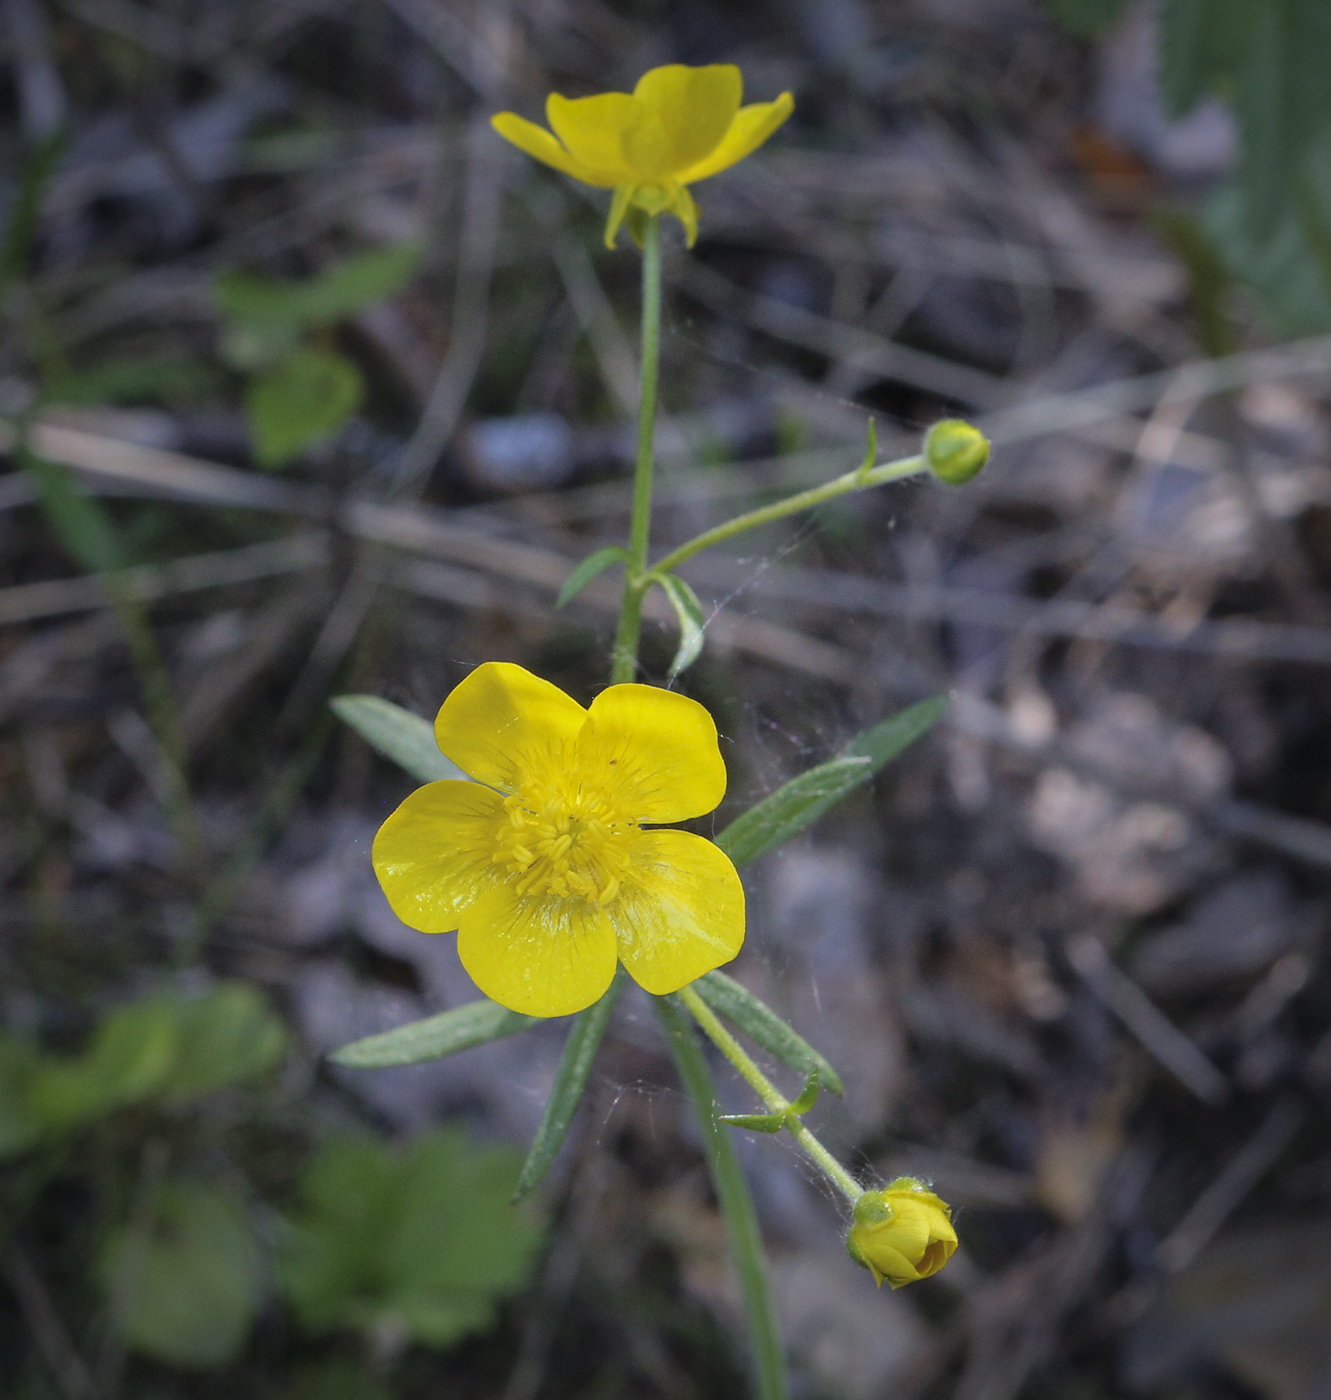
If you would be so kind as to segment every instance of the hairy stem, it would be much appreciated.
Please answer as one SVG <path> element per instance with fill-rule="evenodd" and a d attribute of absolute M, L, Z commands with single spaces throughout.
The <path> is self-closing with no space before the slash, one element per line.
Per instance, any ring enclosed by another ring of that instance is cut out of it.
<path fill-rule="evenodd" d="M 924 455 L 916 455 L 867 469 L 858 468 L 819 486 L 734 518 L 699 535 L 670 552 L 653 566 L 653 573 L 666 573 L 705 549 L 747 531 L 814 507 L 844 495 L 922 474 L 930 470 Z"/>
<path fill-rule="evenodd" d="M 715 1085 L 688 1018 L 673 997 L 656 998 L 657 1011 L 673 1053 L 680 1077 L 691 1099 L 702 1134 L 704 1149 L 741 1281 L 759 1400 L 787 1400 L 789 1393 L 784 1360 L 757 1219 L 747 1185 L 725 1127 L 718 1121 Z"/>
<path fill-rule="evenodd" d="M 654 465 L 654 437 L 658 390 L 662 289 L 659 217 L 647 219 L 643 251 L 641 330 L 641 370 L 637 445 L 632 513 L 624 589 L 612 663 L 612 683 L 630 682 L 635 678 L 643 601 L 648 586 L 644 579 L 650 531 Z"/>
<path fill-rule="evenodd" d="M 785 1113 L 790 1107 L 789 1102 L 772 1083 L 691 985 L 677 994 L 706 1034 L 757 1094 L 771 1113 Z M 806 1153 L 832 1183 L 853 1205 L 863 1193 L 863 1188 L 797 1117 L 793 1115 L 786 1118 L 784 1125 Z"/>

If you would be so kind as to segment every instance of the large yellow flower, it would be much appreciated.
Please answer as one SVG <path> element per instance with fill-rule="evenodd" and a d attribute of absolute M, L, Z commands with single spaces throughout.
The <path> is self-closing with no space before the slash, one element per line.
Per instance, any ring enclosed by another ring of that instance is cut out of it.
<path fill-rule="evenodd" d="M 373 865 L 393 909 L 403 921 L 422 932 L 458 931 L 458 952 L 467 971 L 486 996 L 518 1012 L 545 1017 L 574 1013 L 594 1003 L 607 990 L 619 959 L 637 982 L 654 995 L 673 992 L 736 956 L 744 937 L 744 895 L 735 867 L 714 843 L 684 831 L 643 829 L 641 823 L 678 822 L 710 812 L 724 796 L 726 777 L 714 723 L 703 706 L 679 694 L 640 684 L 611 685 L 586 710 L 558 688 L 511 663 L 481 664 L 447 697 L 435 721 L 438 747 L 475 781 L 437 781 L 413 792 L 383 824 L 373 845 Z"/>
<path fill-rule="evenodd" d="M 529 155 L 585 183 L 615 191 L 605 233 L 606 246 L 613 248 L 616 234 L 631 206 L 653 216 L 669 210 L 683 222 L 690 247 L 697 238 L 698 208 L 686 187 L 735 165 L 768 139 L 793 111 L 793 98 L 788 91 L 772 102 L 742 106 L 742 76 L 736 65 L 691 66 L 675 64 L 649 70 L 638 82 L 632 95 L 614 92 L 571 101 L 554 92 L 547 99 L 546 116 L 553 133 L 509 111 L 492 117 L 493 129 Z"/>

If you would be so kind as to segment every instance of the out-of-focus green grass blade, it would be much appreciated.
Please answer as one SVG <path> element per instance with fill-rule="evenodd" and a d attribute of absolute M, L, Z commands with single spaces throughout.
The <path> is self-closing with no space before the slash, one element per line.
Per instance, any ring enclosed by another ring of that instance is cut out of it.
<path fill-rule="evenodd" d="M 432 725 L 424 719 L 388 701 L 369 695 L 348 695 L 331 699 L 330 705 L 336 715 L 351 727 L 374 748 L 423 783 L 448 779 L 466 780 L 467 775 L 441 753 L 436 743 Z"/>
<path fill-rule="evenodd" d="M 513 1200 L 518 1202 L 539 1184 L 562 1145 L 581 1100 L 589 1073 L 625 977 L 622 965 L 608 990 L 598 1002 L 577 1015 L 573 1022 L 550 1097 L 515 1189 Z"/>
<path fill-rule="evenodd" d="M 333 1062 L 343 1067 L 362 1069 L 402 1066 L 440 1058 L 513 1034 L 534 1024 L 535 1019 L 509 1010 L 487 999 L 482 999 L 452 1010 L 350 1043 L 329 1056 Z"/>
<path fill-rule="evenodd" d="M 711 971 L 692 984 L 698 993 L 716 1013 L 732 1023 L 757 1044 L 783 1063 L 807 1076 L 817 1075 L 817 1082 L 837 1094 L 843 1093 L 842 1081 L 831 1064 L 759 998 L 741 984 L 720 971 Z"/>
<path fill-rule="evenodd" d="M 922 735 L 936 722 L 946 708 L 947 698 L 941 696 L 922 701 L 856 736 L 838 757 L 794 778 L 734 821 L 715 838 L 738 868 L 777 848 L 827 812 L 853 790 L 870 779 L 875 772 Z"/>

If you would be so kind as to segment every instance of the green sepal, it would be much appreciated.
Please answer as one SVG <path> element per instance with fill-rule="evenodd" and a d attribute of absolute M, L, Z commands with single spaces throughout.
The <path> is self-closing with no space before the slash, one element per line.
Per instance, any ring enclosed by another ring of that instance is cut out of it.
<path fill-rule="evenodd" d="M 509 1010 L 487 999 L 481 999 L 449 1011 L 349 1043 L 328 1057 L 335 1063 L 346 1068 L 365 1069 L 403 1066 L 441 1058 L 521 1031 L 536 1023 L 536 1019 Z"/>
<path fill-rule="evenodd" d="M 600 1000 L 575 1017 L 545 1111 L 518 1179 L 512 1199 L 515 1203 L 530 1193 L 540 1182 L 563 1144 L 582 1098 L 590 1071 L 624 980 L 624 969 L 620 966 L 610 986 Z"/>
<path fill-rule="evenodd" d="M 808 1076 L 817 1075 L 821 1085 L 839 1095 L 843 1093 L 842 1083 L 837 1072 L 830 1063 L 757 996 L 741 984 L 720 971 L 712 971 L 697 980 L 692 986 L 712 1010 L 730 1022 L 783 1064 Z"/>
<path fill-rule="evenodd" d="M 596 551 L 580 562 L 572 571 L 560 589 L 556 602 L 556 608 L 562 608 L 569 602 L 589 583 L 616 562 L 626 562 L 629 557 L 627 549 L 619 545 L 610 545 Z"/>
<path fill-rule="evenodd" d="M 806 1113 L 815 1106 L 819 1096 L 821 1084 L 819 1071 L 816 1066 L 808 1076 L 805 1084 L 799 1095 L 788 1107 L 787 1116 L 799 1117 Z"/>
<path fill-rule="evenodd" d="M 674 608 L 680 627 L 680 643 L 671 664 L 669 675 L 672 680 L 694 663 L 702 651 L 705 635 L 705 617 L 701 603 L 691 586 L 676 574 L 652 574 L 652 581 L 659 584 Z"/>
<path fill-rule="evenodd" d="M 357 732 L 372 747 L 423 783 L 445 780 L 466 780 L 467 776 L 438 750 L 432 725 L 426 720 L 389 701 L 370 695 L 347 695 L 334 698 L 329 703 L 335 714 Z"/>
<path fill-rule="evenodd" d="M 855 737 L 839 756 L 796 777 L 729 824 L 715 839 L 717 844 L 739 868 L 779 847 L 827 812 L 853 790 L 867 781 L 884 765 L 927 731 L 945 711 L 948 698 L 939 696 L 918 703 Z"/>

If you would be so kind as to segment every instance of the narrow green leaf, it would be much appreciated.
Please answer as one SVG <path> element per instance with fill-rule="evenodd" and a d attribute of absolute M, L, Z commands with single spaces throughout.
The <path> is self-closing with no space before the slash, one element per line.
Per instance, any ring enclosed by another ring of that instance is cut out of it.
<path fill-rule="evenodd" d="M 66 148 L 66 132 L 62 129 L 40 140 L 23 160 L 0 244 L 0 306 L 4 300 L 12 283 L 24 273 L 37 225 L 45 190 Z"/>
<path fill-rule="evenodd" d="M 364 1069 L 402 1066 L 440 1058 L 513 1034 L 534 1024 L 535 1019 L 509 1010 L 487 999 L 481 999 L 452 1010 L 350 1043 L 332 1054 L 330 1060 L 346 1068 Z"/>
<path fill-rule="evenodd" d="M 787 1066 L 807 1075 L 817 1074 L 820 1083 L 838 1095 L 843 1092 L 842 1082 L 830 1062 L 787 1025 L 783 1019 L 748 989 L 722 972 L 712 970 L 693 984 L 698 993 L 717 1014 L 730 1021 L 757 1044 Z"/>
<path fill-rule="evenodd" d="M 780 1133 L 785 1124 L 785 1115 L 777 1113 L 751 1115 L 717 1115 L 717 1121 L 727 1126 L 770 1134 Z"/>
<path fill-rule="evenodd" d="M 16 455 L 19 463 L 33 481 L 42 511 L 67 553 L 82 567 L 92 572 L 105 573 L 121 568 L 128 562 L 119 533 L 100 502 L 86 494 L 68 469 L 45 461 L 21 444 Z"/>
<path fill-rule="evenodd" d="M 857 736 L 838 757 L 798 776 L 729 824 L 715 839 L 736 865 L 740 867 L 775 849 L 823 815 L 933 725 L 946 708 L 947 697 L 936 697 L 916 704 Z"/>
<path fill-rule="evenodd" d="M 514 1202 L 521 1200 L 539 1184 L 562 1145 L 583 1095 L 590 1070 L 626 975 L 621 965 L 607 991 L 598 1002 L 577 1015 L 572 1025 L 550 1097 L 513 1195 Z"/>
<path fill-rule="evenodd" d="M 570 574 L 561 587 L 556 603 L 556 608 L 562 608 L 569 602 L 590 582 L 615 563 L 628 560 L 628 552 L 623 546 L 611 545 L 596 551 L 580 562 Z"/>
<path fill-rule="evenodd" d="M 655 575 L 655 580 L 662 588 L 675 610 L 680 628 L 680 643 L 670 668 L 671 680 L 693 664 L 701 653 L 704 642 L 705 617 L 702 606 L 693 589 L 679 576 L 672 574 Z"/>
<path fill-rule="evenodd" d="M 737 866 L 747 864 L 783 844 L 872 775 L 875 767 L 867 756 L 838 757 L 797 776 L 727 826 L 716 838 L 716 842 Z"/>
<path fill-rule="evenodd" d="M 370 695 L 348 695 L 331 699 L 330 706 L 337 716 L 351 727 L 374 748 L 423 783 L 449 779 L 465 780 L 467 776 L 439 751 L 432 726 L 428 721 L 386 700 Z"/>

